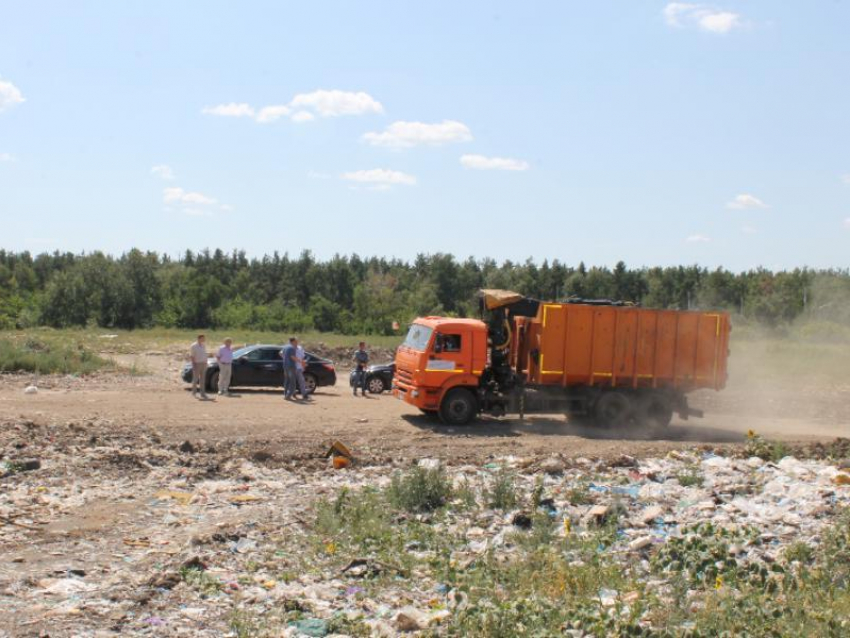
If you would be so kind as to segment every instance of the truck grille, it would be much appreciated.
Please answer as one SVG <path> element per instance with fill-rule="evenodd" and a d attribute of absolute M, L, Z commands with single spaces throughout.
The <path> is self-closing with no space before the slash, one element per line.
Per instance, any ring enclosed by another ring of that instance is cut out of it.
<path fill-rule="evenodd" d="M 399 367 L 398 367 L 396 371 L 395 380 L 398 385 L 404 385 L 409 386 L 413 384 L 413 374 L 409 370 Z"/>

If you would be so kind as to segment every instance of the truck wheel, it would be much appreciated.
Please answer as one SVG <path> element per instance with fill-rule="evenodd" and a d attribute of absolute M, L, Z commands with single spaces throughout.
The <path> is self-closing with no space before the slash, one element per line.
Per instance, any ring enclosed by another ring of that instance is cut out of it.
<path fill-rule="evenodd" d="M 629 398 L 625 394 L 614 391 L 609 391 L 603 393 L 598 400 L 594 408 L 594 419 L 597 426 L 602 427 L 621 427 L 627 424 L 632 415 L 632 404 Z"/>
<path fill-rule="evenodd" d="M 637 403 L 636 410 L 636 416 L 638 423 L 642 426 L 653 428 L 658 427 L 663 428 L 669 426 L 673 415 L 673 408 L 671 403 L 666 396 L 656 393 L 651 393 L 640 397 Z"/>
<path fill-rule="evenodd" d="M 458 388 L 449 391 L 444 398 L 441 404 L 439 412 L 441 420 L 448 425 L 465 425 L 472 421 L 477 412 L 477 408 L 475 399 L 471 393 L 464 389 Z"/>
<path fill-rule="evenodd" d="M 219 378 L 220 374 L 218 370 L 215 370 L 208 376 L 206 385 L 208 390 L 212 393 L 218 392 L 219 384 Z"/>

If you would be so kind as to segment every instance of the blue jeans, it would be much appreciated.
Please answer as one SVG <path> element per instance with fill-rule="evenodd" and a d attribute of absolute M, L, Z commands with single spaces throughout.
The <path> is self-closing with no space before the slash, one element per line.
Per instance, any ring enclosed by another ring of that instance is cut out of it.
<path fill-rule="evenodd" d="M 296 388 L 296 372 L 295 368 L 284 368 L 284 394 L 285 398 L 291 398 L 294 396 Z"/>
<path fill-rule="evenodd" d="M 361 392 L 365 394 L 366 390 L 366 373 L 365 369 L 356 368 L 354 372 L 354 381 L 353 386 L 354 394 L 356 394 L 357 388 L 361 389 Z"/>
<path fill-rule="evenodd" d="M 307 398 L 306 383 L 303 370 L 296 368 L 295 373 L 295 378 L 296 384 L 298 391 L 302 398 Z"/>

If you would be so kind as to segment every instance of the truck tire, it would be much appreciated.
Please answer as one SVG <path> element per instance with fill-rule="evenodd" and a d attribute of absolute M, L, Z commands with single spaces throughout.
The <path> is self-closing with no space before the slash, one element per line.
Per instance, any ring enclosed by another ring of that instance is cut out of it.
<path fill-rule="evenodd" d="M 447 425 L 464 425 L 470 423 L 475 417 L 478 411 L 475 398 L 468 390 L 461 388 L 456 388 L 449 391 L 443 399 L 441 403 L 439 412 L 442 422 Z"/>
<path fill-rule="evenodd" d="M 633 415 L 633 406 L 631 400 L 626 394 L 615 391 L 606 391 L 599 397 L 594 408 L 594 419 L 597 426 L 602 427 L 622 427 L 628 424 L 629 420 Z"/>
<path fill-rule="evenodd" d="M 637 402 L 636 411 L 636 418 L 639 425 L 651 428 L 666 428 L 670 424 L 673 414 L 673 407 L 671 402 L 668 397 L 663 394 L 656 392 L 650 392 L 640 397 Z"/>

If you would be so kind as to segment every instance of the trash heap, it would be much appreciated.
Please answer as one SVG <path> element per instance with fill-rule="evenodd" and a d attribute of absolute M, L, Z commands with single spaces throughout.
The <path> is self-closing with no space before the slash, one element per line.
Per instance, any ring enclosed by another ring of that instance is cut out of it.
<path fill-rule="evenodd" d="M 842 469 L 842 461 L 786 457 L 770 461 L 734 450 L 722 455 L 711 451 L 672 452 L 664 458 L 494 458 L 480 465 L 446 466 L 438 459 L 375 466 L 344 447 L 317 450 L 315 461 L 280 461 L 257 450 L 200 441 L 164 444 L 155 434 L 115 431 L 108 422 L 45 426 L 23 421 L 4 423 L 0 486 L 0 635 L 187 635 L 188 636 L 493 635 L 501 627 L 517 627 L 517 635 L 615 635 L 632 629 L 678 635 L 699 629 L 714 601 L 741 599 L 757 589 L 789 601 L 791 594 L 776 594 L 797 577 L 804 565 L 815 561 L 850 503 L 850 470 Z M 336 461 L 343 448 L 352 463 Z"/>

